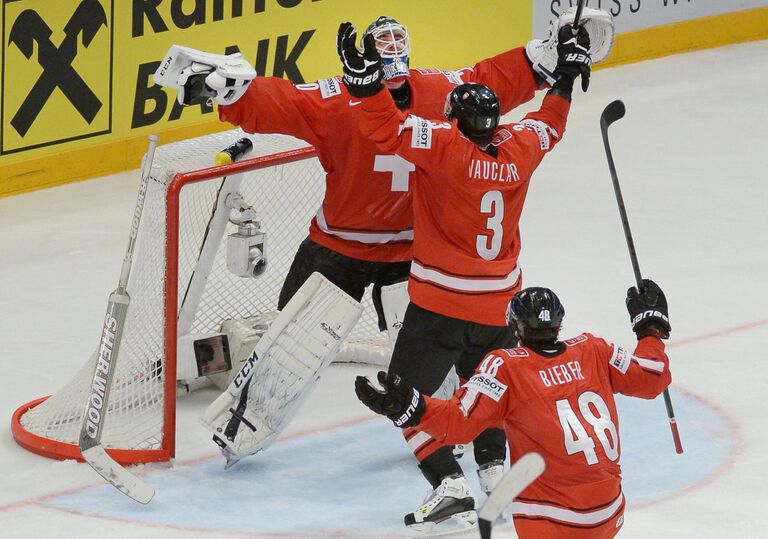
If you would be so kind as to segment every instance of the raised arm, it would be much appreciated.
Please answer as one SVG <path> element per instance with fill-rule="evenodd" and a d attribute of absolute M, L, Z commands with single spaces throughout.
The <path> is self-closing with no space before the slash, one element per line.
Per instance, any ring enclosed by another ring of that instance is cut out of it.
<path fill-rule="evenodd" d="M 642 281 L 643 287 L 641 291 L 632 286 L 628 291 L 626 303 L 633 329 L 638 338 L 638 344 L 631 355 L 619 347 L 614 345 L 610 365 L 611 381 L 615 392 L 637 397 L 649 399 L 656 397 L 671 384 L 671 374 L 669 368 L 669 359 L 665 352 L 665 347 L 662 339 L 668 338 L 671 328 L 668 315 L 667 303 L 664 293 L 656 283 L 648 279 Z"/>
<path fill-rule="evenodd" d="M 213 102 L 219 105 L 219 119 L 242 127 L 246 131 L 252 133 L 281 133 L 295 136 L 317 146 L 327 132 L 329 122 L 324 118 L 329 96 L 343 97 L 343 89 L 339 79 L 328 79 L 311 84 L 294 85 L 289 81 L 273 77 L 258 77 L 255 71 L 240 54 L 220 55 L 174 45 L 169 50 L 154 75 L 155 83 L 177 90 L 179 104 L 190 105 Z"/>

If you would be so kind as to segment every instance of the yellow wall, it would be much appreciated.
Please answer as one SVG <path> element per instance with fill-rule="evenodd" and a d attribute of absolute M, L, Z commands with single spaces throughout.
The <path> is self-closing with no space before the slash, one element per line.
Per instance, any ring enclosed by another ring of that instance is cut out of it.
<path fill-rule="evenodd" d="M 138 167 L 148 133 L 160 134 L 161 144 L 231 127 L 218 122 L 215 111 L 175 106 L 175 94 L 152 86 L 150 76 L 170 45 L 181 44 L 213 52 L 224 52 L 235 46 L 263 73 L 309 81 L 339 73 L 339 65 L 335 50 L 335 35 L 340 21 L 351 20 L 361 29 L 380 14 L 395 16 L 409 27 L 413 46 L 412 67 L 457 68 L 526 42 L 531 36 L 532 0 L 490 0 L 469 3 L 463 0 L 399 0 L 362 2 L 349 0 L 55 0 L 3 0 L 2 5 L 2 67 L 0 74 L 2 128 L 0 132 L 0 197 Z M 635 31 L 617 36 L 614 51 L 604 65 L 614 65 L 682 51 L 768 37 L 768 7 Z M 29 96 L 33 94 L 40 100 L 35 104 Z M 18 113 L 26 101 L 26 113 Z"/>
<path fill-rule="evenodd" d="M 0 196 L 12 194 L 137 167 L 149 133 L 157 133 L 164 143 L 229 127 L 218 122 L 214 110 L 202 111 L 200 107 L 174 107 L 175 93 L 151 86 L 151 74 L 171 44 L 181 44 L 212 52 L 224 52 L 235 46 L 263 73 L 308 81 L 337 74 L 340 68 L 334 45 L 339 22 L 350 20 L 362 28 L 381 14 L 394 15 L 409 27 L 414 48 L 412 66 L 458 67 L 524 42 L 530 34 L 531 9 L 528 1 L 489 0 L 473 3 L 470 11 L 463 0 L 392 0 L 385 2 L 363 2 L 348 0 L 55 0 L 5 0 L 3 4 L 2 135 L 0 142 Z M 26 132 L 20 133 L 13 118 L 34 87 L 47 85 L 49 98 L 33 109 L 37 114 Z M 99 108 L 91 117 L 81 111 L 86 109 L 82 95 L 72 91 L 82 110 L 78 110 L 56 83 L 76 78 L 81 80 L 79 88 L 91 93 Z M 82 36 L 90 31 L 92 42 L 83 47 Z M 452 30 L 461 18 L 461 36 Z"/>

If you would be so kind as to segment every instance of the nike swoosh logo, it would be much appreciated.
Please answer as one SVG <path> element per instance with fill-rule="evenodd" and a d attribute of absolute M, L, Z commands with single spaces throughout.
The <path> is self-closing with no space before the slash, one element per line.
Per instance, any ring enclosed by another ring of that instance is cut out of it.
<path fill-rule="evenodd" d="M 362 103 L 362 101 L 355 101 L 349 100 L 349 106 L 354 106 L 358 105 Z"/>

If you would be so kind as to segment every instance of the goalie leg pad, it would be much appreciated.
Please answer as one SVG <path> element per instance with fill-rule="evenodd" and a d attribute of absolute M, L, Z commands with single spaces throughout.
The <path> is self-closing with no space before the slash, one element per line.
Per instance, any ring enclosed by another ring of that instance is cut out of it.
<path fill-rule="evenodd" d="M 361 304 L 342 291 L 316 271 L 302 286 L 258 341 L 255 348 L 229 386 L 208 408 L 201 419 L 202 424 L 214 434 L 214 440 L 222 449 L 229 467 L 242 458 L 267 448 L 288 424 L 323 372 L 336 354 L 343 341 L 355 325 L 362 311 Z"/>
<path fill-rule="evenodd" d="M 567 24 L 572 24 L 575 18 L 576 8 L 574 7 L 563 12 L 557 20 L 552 23 L 550 30 L 550 35 L 547 40 L 535 39 L 528 42 L 526 46 L 526 54 L 531 62 L 534 72 L 551 85 L 558 79 L 554 74 L 558 59 L 557 49 L 559 28 Z M 609 55 L 613 45 L 615 35 L 615 31 L 613 18 L 608 11 L 584 7 L 580 21 L 580 25 L 586 29 L 590 38 L 590 52 L 593 65 L 597 64 L 605 59 Z"/>

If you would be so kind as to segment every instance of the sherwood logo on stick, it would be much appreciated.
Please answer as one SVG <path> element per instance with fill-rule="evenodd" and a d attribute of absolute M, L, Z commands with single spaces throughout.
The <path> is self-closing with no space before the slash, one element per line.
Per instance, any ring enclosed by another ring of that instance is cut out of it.
<path fill-rule="evenodd" d="M 102 419 L 102 411 L 107 380 L 110 372 L 117 320 L 109 312 L 105 319 L 101 343 L 99 350 L 97 362 L 97 366 L 95 370 L 90 393 L 86 410 L 86 433 L 90 438 L 95 439 L 97 435 Z"/>
<path fill-rule="evenodd" d="M 52 35 L 61 33 L 60 29 L 52 30 L 38 12 L 31 9 L 24 10 L 14 21 L 9 33 L 9 44 L 15 45 L 27 59 L 31 59 L 37 44 L 37 61 L 43 70 L 10 122 L 19 135 L 25 136 L 56 89 L 60 90 L 83 118 L 90 124 L 102 107 L 102 103 L 72 64 L 78 53 L 78 45 L 81 41 L 86 49 L 93 41 L 103 26 L 107 27 L 107 18 L 104 8 L 98 0 L 82 0 L 63 28 L 64 37 L 57 47 L 51 39 Z"/>

